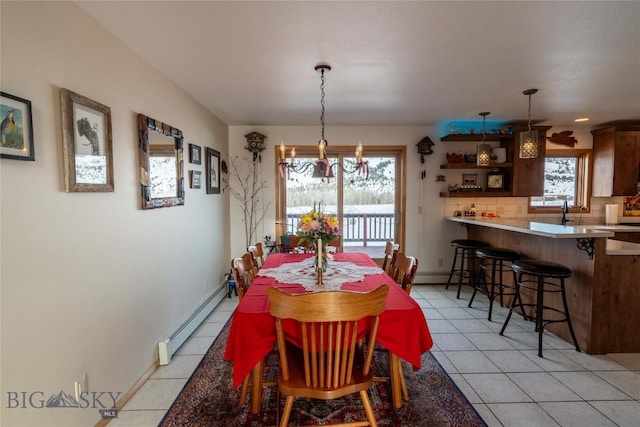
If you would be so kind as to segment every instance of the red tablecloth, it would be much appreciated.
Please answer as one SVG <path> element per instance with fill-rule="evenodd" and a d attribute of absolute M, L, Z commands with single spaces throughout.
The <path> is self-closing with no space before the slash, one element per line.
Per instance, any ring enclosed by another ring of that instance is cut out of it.
<path fill-rule="evenodd" d="M 306 292 L 302 286 L 294 284 L 283 284 L 270 277 L 257 276 L 238 306 L 233 316 L 229 337 L 224 357 L 234 363 L 233 376 L 233 387 L 239 386 L 255 365 L 270 352 L 276 341 L 275 319 L 270 315 L 267 291 L 269 287 L 275 286 L 290 293 L 301 293 Z M 343 283 L 342 289 L 365 292 L 372 290 L 385 283 L 390 285 L 385 310 L 381 315 L 377 339 L 379 343 L 401 358 L 411 363 L 415 369 L 419 369 L 421 355 L 432 347 L 432 339 L 423 312 L 416 302 L 394 283 L 390 276 L 380 270 L 380 274 L 366 276 L 363 281 Z M 266 260 L 264 268 L 273 268 L 288 262 L 298 262 L 312 255 L 306 254 L 270 254 Z M 339 253 L 334 255 L 336 261 L 348 261 L 358 265 L 367 266 L 376 265 L 374 261 L 364 253 Z"/>

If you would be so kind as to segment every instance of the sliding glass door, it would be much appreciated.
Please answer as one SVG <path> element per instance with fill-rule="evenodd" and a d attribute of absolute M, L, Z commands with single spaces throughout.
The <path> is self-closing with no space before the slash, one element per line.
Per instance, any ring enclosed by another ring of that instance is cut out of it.
<path fill-rule="evenodd" d="M 308 168 L 299 172 L 290 171 L 289 177 L 278 178 L 277 192 L 277 212 L 278 222 L 281 226 L 278 232 L 296 233 L 299 215 L 306 212 L 321 203 L 323 211 L 337 216 L 340 222 L 343 248 L 344 252 L 366 252 L 373 258 L 382 258 L 385 242 L 390 239 L 402 245 L 404 238 L 404 147 L 365 147 L 365 157 L 362 159 L 368 163 L 368 180 L 364 169 L 354 173 L 348 173 L 355 169 L 355 159 L 351 148 L 343 147 L 334 148 L 328 152 L 328 162 L 337 165 L 332 168 L 333 177 L 313 178 L 313 171 L 318 151 L 303 146 L 295 148 L 297 152 L 296 165 L 309 164 Z"/>

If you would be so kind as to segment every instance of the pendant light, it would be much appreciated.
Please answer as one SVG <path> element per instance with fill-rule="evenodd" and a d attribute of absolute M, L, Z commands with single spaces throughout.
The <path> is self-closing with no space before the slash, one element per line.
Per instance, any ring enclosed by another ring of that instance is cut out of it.
<path fill-rule="evenodd" d="M 522 92 L 523 94 L 528 96 L 528 131 L 520 133 L 519 157 L 525 159 L 538 157 L 538 130 L 531 130 L 531 96 L 537 92 L 537 89 L 529 89 Z"/>
<path fill-rule="evenodd" d="M 285 152 L 286 148 L 283 141 L 279 146 L 280 158 L 277 163 L 280 176 L 284 178 L 289 175 L 289 171 L 293 171 L 299 173 L 305 173 L 308 169 L 312 167 L 312 177 L 324 180 L 328 180 L 335 177 L 333 167 L 339 167 L 344 173 L 351 174 L 357 173 L 363 175 L 365 179 L 368 179 L 368 161 L 363 160 L 363 148 L 361 142 L 358 143 L 355 152 L 356 163 L 354 169 L 347 169 L 342 165 L 338 163 L 329 163 L 326 150 L 328 143 L 325 137 L 325 74 L 332 69 L 330 65 L 326 64 L 320 64 L 315 66 L 315 70 L 320 73 L 321 77 L 321 114 L 320 118 L 321 130 L 321 137 L 318 143 L 318 159 L 312 162 L 305 162 L 301 164 L 296 163 L 295 154 L 295 148 L 291 148 L 290 162 L 287 161 Z"/>
<path fill-rule="evenodd" d="M 490 166 L 491 160 L 491 145 L 484 143 L 486 136 L 485 130 L 486 116 L 490 114 L 490 112 L 482 112 L 478 114 L 483 117 L 482 135 L 482 139 L 481 143 L 477 147 L 477 157 L 476 161 L 478 166 Z"/>

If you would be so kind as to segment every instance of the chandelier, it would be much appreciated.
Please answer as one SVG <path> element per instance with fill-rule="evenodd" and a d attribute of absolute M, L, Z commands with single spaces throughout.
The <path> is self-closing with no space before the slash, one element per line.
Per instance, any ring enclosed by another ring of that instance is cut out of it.
<path fill-rule="evenodd" d="M 290 153 L 289 161 L 287 161 L 286 154 L 286 148 L 283 141 L 279 147 L 279 154 L 278 167 L 281 178 L 288 177 L 291 171 L 298 173 L 304 173 L 312 167 L 313 171 L 312 177 L 324 179 L 328 180 L 335 177 L 333 170 L 334 167 L 339 167 L 344 173 L 351 174 L 357 173 L 364 175 L 366 180 L 368 177 L 368 162 L 363 160 L 363 148 L 361 143 L 359 142 L 355 150 L 355 157 L 356 161 L 353 169 L 349 169 L 339 163 L 329 163 L 326 150 L 328 145 L 324 132 L 325 123 L 324 119 L 325 113 L 325 73 L 331 70 L 331 66 L 324 64 L 315 65 L 315 70 L 320 72 L 321 76 L 321 115 L 320 119 L 321 127 L 321 137 L 318 143 L 318 158 L 311 162 L 296 162 L 295 156 L 296 156 L 295 148 L 291 148 Z"/>

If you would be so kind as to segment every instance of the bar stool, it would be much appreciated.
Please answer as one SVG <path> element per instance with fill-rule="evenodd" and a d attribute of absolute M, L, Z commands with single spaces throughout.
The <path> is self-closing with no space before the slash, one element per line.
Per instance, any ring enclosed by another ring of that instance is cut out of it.
<path fill-rule="evenodd" d="M 455 239 L 450 242 L 455 249 L 453 262 L 447 284 L 444 289 L 447 289 L 454 275 L 458 275 L 458 282 L 457 299 L 459 299 L 463 279 L 467 279 L 470 286 L 475 287 L 476 279 L 476 260 L 475 251 L 480 248 L 490 246 L 486 243 L 481 241 L 470 239 Z M 460 264 L 458 268 L 457 264 L 458 257 L 460 260 Z M 465 269 L 465 261 L 466 259 L 467 269 Z"/>
<path fill-rule="evenodd" d="M 496 294 L 497 287 L 501 306 L 504 306 L 504 301 L 505 289 L 510 287 L 504 283 L 503 276 L 503 272 L 512 272 L 511 264 L 521 258 L 518 252 L 505 248 L 485 247 L 475 250 L 476 257 L 480 260 L 480 268 L 482 273 L 469 302 L 468 307 L 471 307 L 474 299 L 478 290 L 486 294 L 489 299 L 488 321 L 491 321 L 493 304 Z M 510 292 L 505 294 L 513 296 L 516 292 Z M 489 282 L 487 282 L 487 276 L 489 276 Z M 480 288 L 481 283 L 484 289 Z"/>
<path fill-rule="evenodd" d="M 517 304 L 522 313 L 526 313 L 523 307 L 533 307 L 535 314 L 535 329 L 538 333 L 538 356 L 542 358 L 542 339 L 544 327 L 551 323 L 566 322 L 577 352 L 581 352 L 572 325 L 566 298 L 564 279 L 570 277 L 572 273 L 570 269 L 560 264 L 544 261 L 526 259 L 528 260 L 518 260 L 512 263 L 515 287 L 515 294 L 511 307 L 500 332 L 502 336 Z M 544 305 L 544 293 L 560 293 L 562 298 L 563 310 Z M 521 297 L 521 288 L 533 290 L 536 294 L 536 303 L 523 303 Z M 561 317 L 555 318 L 545 318 L 545 311 L 555 313 Z M 533 276 L 528 279 L 524 276 Z M 526 314 L 525 319 L 530 320 Z"/>

